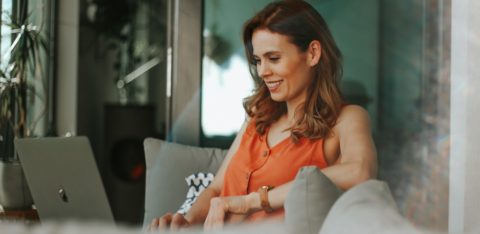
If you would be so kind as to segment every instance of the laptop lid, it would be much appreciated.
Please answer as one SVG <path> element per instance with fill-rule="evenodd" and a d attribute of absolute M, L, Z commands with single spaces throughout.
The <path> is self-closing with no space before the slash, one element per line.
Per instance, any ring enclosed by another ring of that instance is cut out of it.
<path fill-rule="evenodd" d="M 97 221 L 114 223 L 114 220 L 95 160 L 87 137 L 66 137 L 64 138 L 24 138 L 15 140 L 15 146 L 18 154 L 36 207 L 41 220 L 68 220 Z"/>

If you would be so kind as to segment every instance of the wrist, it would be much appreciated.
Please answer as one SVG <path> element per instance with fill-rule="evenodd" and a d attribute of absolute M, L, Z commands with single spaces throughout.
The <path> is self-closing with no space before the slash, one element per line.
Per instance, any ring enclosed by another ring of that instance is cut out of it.
<path fill-rule="evenodd" d="M 252 192 L 247 195 L 246 194 L 246 199 L 249 210 L 249 212 L 257 211 L 262 209 L 261 204 L 260 194 L 257 192 Z"/>

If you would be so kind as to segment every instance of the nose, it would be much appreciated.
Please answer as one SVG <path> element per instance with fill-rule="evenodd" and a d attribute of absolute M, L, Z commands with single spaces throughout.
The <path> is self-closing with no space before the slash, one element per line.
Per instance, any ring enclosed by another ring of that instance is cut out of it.
<path fill-rule="evenodd" d="M 258 75 L 262 78 L 269 76 L 272 73 L 270 68 L 269 68 L 267 63 L 262 63 L 258 65 L 257 66 L 257 71 Z"/>

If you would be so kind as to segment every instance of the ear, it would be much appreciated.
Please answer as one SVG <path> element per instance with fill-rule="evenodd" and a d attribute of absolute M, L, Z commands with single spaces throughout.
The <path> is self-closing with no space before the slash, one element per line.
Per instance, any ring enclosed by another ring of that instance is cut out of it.
<path fill-rule="evenodd" d="M 308 56 L 307 59 L 308 64 L 312 67 L 317 65 L 319 63 L 321 55 L 321 45 L 319 41 L 317 40 L 313 40 L 310 44 L 308 48 L 307 55 Z"/>

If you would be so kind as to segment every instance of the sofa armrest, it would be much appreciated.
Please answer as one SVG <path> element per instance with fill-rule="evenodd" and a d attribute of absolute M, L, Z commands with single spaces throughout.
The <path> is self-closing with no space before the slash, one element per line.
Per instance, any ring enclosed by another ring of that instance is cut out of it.
<path fill-rule="evenodd" d="M 361 234 L 386 233 L 406 233 L 413 234 L 426 233 L 413 225 L 404 217 L 399 212 L 395 202 L 388 186 L 385 182 L 377 180 L 369 180 L 353 187 L 344 193 L 335 203 L 327 216 L 319 234 L 344 234 L 357 233 Z"/>
<path fill-rule="evenodd" d="M 148 225 L 154 217 L 160 216 L 168 212 L 176 212 L 185 199 L 188 188 L 184 178 L 196 172 L 216 173 L 227 152 L 226 150 L 211 148 L 205 148 L 182 145 L 168 142 L 152 138 L 147 138 L 144 143 L 146 166 L 146 179 L 145 206 L 144 225 Z"/>

